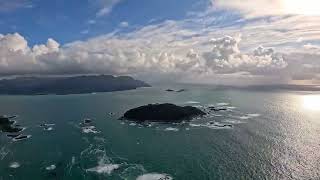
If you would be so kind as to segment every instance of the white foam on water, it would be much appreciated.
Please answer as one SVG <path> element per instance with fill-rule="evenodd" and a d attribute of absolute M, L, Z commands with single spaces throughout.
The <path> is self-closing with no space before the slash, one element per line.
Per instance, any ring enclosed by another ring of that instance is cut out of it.
<path fill-rule="evenodd" d="M 255 113 L 253 114 L 247 114 L 247 116 L 252 117 L 258 117 L 262 115 Z"/>
<path fill-rule="evenodd" d="M 224 115 L 218 114 L 213 114 L 213 116 L 218 117 L 222 117 Z"/>
<path fill-rule="evenodd" d="M 217 122 L 212 123 L 214 124 L 209 123 L 202 125 L 205 127 L 207 127 L 211 129 L 229 129 L 233 128 L 228 125 L 230 124 L 225 124 Z"/>
<path fill-rule="evenodd" d="M 229 105 L 229 103 L 221 102 L 222 103 L 217 103 L 218 106 L 225 106 Z"/>
<path fill-rule="evenodd" d="M 49 128 L 44 128 L 45 131 L 52 131 L 53 129 L 53 127 L 47 127 Z"/>
<path fill-rule="evenodd" d="M 100 133 L 96 128 L 95 126 L 87 126 L 82 128 L 82 132 L 88 134 L 88 133 L 92 133 L 95 134 Z"/>
<path fill-rule="evenodd" d="M 170 176 L 166 174 L 150 173 L 146 174 L 144 174 L 136 178 L 138 179 L 135 180 L 170 180 L 174 179 Z"/>
<path fill-rule="evenodd" d="M 71 164 L 74 165 L 75 163 L 75 159 L 76 161 L 75 156 L 72 156 Z"/>
<path fill-rule="evenodd" d="M 74 156 L 73 155 L 71 161 L 67 166 L 67 168 L 70 175 L 72 169 L 76 162 L 76 157 Z"/>
<path fill-rule="evenodd" d="M 22 141 L 28 139 L 32 137 L 32 135 L 27 135 L 26 138 L 20 139 L 16 139 L 20 137 L 20 136 L 17 137 L 12 139 L 12 141 L 17 142 L 18 141 Z"/>
<path fill-rule="evenodd" d="M 245 123 L 239 120 L 227 119 L 222 122 L 233 124 L 240 124 Z"/>
<path fill-rule="evenodd" d="M 119 123 L 122 125 L 125 125 L 125 123 L 123 122 Z"/>
<path fill-rule="evenodd" d="M 49 171 L 55 170 L 56 169 L 56 165 L 52 164 L 52 165 L 46 167 L 45 169 Z"/>
<path fill-rule="evenodd" d="M 200 124 L 196 124 L 190 123 L 189 126 L 194 127 L 200 127 L 202 125 Z"/>
<path fill-rule="evenodd" d="M 201 102 L 193 101 L 188 101 L 183 104 L 199 104 Z"/>
<path fill-rule="evenodd" d="M 228 106 L 225 108 L 230 109 L 237 109 L 237 107 L 232 106 Z"/>
<path fill-rule="evenodd" d="M 192 127 L 206 127 L 212 129 L 230 129 L 232 128 L 230 124 L 226 124 L 218 122 L 213 122 L 211 123 L 195 124 L 188 124 Z"/>
<path fill-rule="evenodd" d="M 7 155 L 10 151 L 5 147 L 2 147 L 0 150 L 0 159 L 3 160 Z"/>
<path fill-rule="evenodd" d="M 132 126 L 136 126 L 136 123 L 131 123 L 128 125 Z"/>
<path fill-rule="evenodd" d="M 10 163 L 9 167 L 15 169 L 20 167 L 21 165 L 17 162 L 13 162 L 11 163 Z"/>
<path fill-rule="evenodd" d="M 201 108 L 205 107 L 204 106 L 200 105 L 192 105 L 192 107 Z"/>
<path fill-rule="evenodd" d="M 99 164 L 98 166 L 91 168 L 90 168 L 85 171 L 91 172 L 95 172 L 99 174 L 106 174 L 110 175 L 113 171 L 121 167 L 120 166 L 119 164 Z"/>
<path fill-rule="evenodd" d="M 179 131 L 179 129 L 178 128 L 168 127 L 164 129 L 166 130 L 164 131 Z"/>
<path fill-rule="evenodd" d="M 189 131 L 191 129 L 189 128 L 185 128 L 185 130 Z"/>
<path fill-rule="evenodd" d="M 239 119 L 246 120 L 251 118 L 252 117 L 246 116 L 240 116 Z"/>

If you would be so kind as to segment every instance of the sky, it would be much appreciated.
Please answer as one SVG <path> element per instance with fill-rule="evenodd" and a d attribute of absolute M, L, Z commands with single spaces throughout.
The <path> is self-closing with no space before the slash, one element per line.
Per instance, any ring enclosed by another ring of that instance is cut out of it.
<path fill-rule="evenodd" d="M 167 0 L 33 0 L 0 0 L 0 77 L 31 75 L 63 75 L 96 74 L 129 75 L 148 82 L 176 82 L 241 85 L 254 84 L 319 84 L 320 80 L 320 2 L 315 0 Z"/>

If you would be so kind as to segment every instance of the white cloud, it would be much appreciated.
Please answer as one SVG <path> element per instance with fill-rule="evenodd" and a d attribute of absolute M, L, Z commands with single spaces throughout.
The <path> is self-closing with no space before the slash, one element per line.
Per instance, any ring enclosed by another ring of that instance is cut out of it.
<path fill-rule="evenodd" d="M 100 5 L 102 6 L 96 14 L 97 17 L 99 17 L 107 15 L 113 10 L 114 6 L 118 4 L 118 3 L 122 1 L 120 0 L 98 0 L 100 1 Z"/>
<path fill-rule="evenodd" d="M 282 0 L 213 0 L 213 2 L 212 2 L 215 7 L 232 10 L 236 10 L 248 16 L 257 16 L 272 15 L 276 15 L 283 14 L 284 10 L 281 3 Z"/>
<path fill-rule="evenodd" d="M 84 34 L 88 34 L 89 32 L 89 30 L 87 29 L 83 30 L 79 33 Z"/>
<path fill-rule="evenodd" d="M 129 26 L 129 23 L 125 21 L 124 21 L 120 23 L 119 26 L 124 28 Z"/>
<path fill-rule="evenodd" d="M 238 47 L 240 42 L 240 38 L 235 38 L 228 36 L 225 37 L 211 40 L 213 47 L 211 52 L 204 53 L 204 57 L 206 61 L 206 66 L 217 73 L 234 73 L 241 72 L 245 71 L 254 74 L 265 74 L 269 72 L 269 76 L 275 71 L 277 71 L 286 68 L 287 64 L 284 60 L 281 54 L 275 53 L 273 49 L 269 48 L 265 48 L 261 46 L 257 48 L 251 54 L 242 53 Z"/>
<path fill-rule="evenodd" d="M 267 16 L 296 14 L 305 15 L 320 15 L 320 9 L 318 0 L 261 0 L 211 0 L 214 7 L 220 9 L 234 10 L 248 17 Z"/>
<path fill-rule="evenodd" d="M 92 20 L 88 20 L 88 24 L 96 24 L 96 20 L 90 19 Z"/>
<path fill-rule="evenodd" d="M 269 19 L 267 24 L 262 20 L 253 21 L 245 26 L 227 26 L 222 28 L 218 25 L 206 25 L 219 19 L 201 18 L 189 19 L 182 21 L 166 21 L 162 23 L 149 25 L 135 31 L 123 34 L 112 33 L 82 41 L 77 41 L 61 46 L 56 41 L 49 39 L 47 43 L 29 47 L 25 38 L 18 34 L 12 34 L 0 35 L 0 75 L 45 74 L 83 74 L 100 73 L 122 75 L 132 75 L 144 80 L 182 81 L 186 82 L 235 83 L 287 83 L 292 80 L 313 79 L 319 78 L 320 70 L 320 54 L 314 52 L 314 45 L 308 42 L 320 40 L 318 18 L 304 18 L 300 16 Z"/>
<path fill-rule="evenodd" d="M 150 77 L 160 79 L 169 76 L 179 81 L 183 76 L 185 81 L 186 79 L 195 77 L 213 77 L 217 74 L 233 74 L 241 72 L 247 72 L 248 74 L 263 75 L 267 76 L 287 66 L 281 55 L 277 55 L 273 50 L 260 47 L 251 53 L 242 53 L 238 47 L 241 39 L 228 36 L 210 40 L 206 43 L 208 47 L 202 47 L 192 42 L 188 40 L 170 45 L 173 41 L 175 35 L 180 34 L 188 35 L 190 32 L 179 31 L 170 36 L 164 34 L 161 41 L 151 39 L 147 40 L 134 34 L 129 35 L 125 38 L 103 36 L 95 38 L 82 42 L 80 41 L 60 47 L 58 43 L 52 39 L 48 40 L 46 45 L 42 44 L 36 45 L 32 48 L 27 46 L 27 42 L 20 34 L 9 34 L 2 36 L 0 40 L 1 44 L 0 51 L 2 55 L 0 63 L 0 71 L 2 75 L 11 75 L 31 73 L 36 74 L 74 74 L 93 73 L 124 74 L 135 75 L 145 79 Z M 140 31 L 144 32 L 145 28 Z"/>
<path fill-rule="evenodd" d="M 320 45 L 317 45 L 308 43 L 308 44 L 302 46 L 306 49 L 307 52 L 314 54 L 319 54 L 320 56 Z"/>

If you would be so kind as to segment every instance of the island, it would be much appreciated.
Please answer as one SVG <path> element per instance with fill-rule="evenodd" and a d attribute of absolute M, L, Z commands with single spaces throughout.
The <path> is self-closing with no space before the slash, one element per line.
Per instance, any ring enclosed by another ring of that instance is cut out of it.
<path fill-rule="evenodd" d="M 189 120 L 193 118 L 198 116 L 202 116 L 206 115 L 206 113 L 199 109 L 195 107 L 189 106 L 183 106 L 185 107 L 175 105 L 173 104 L 166 103 L 164 104 L 151 104 L 143 106 L 128 110 L 123 116 L 123 117 L 119 119 L 122 119 L 139 122 L 151 121 L 154 122 L 181 122 L 185 120 Z"/>
<path fill-rule="evenodd" d="M 4 79 L 0 80 L 0 94 L 11 95 L 39 95 L 56 94 L 58 95 L 75 94 L 93 93 L 100 92 L 108 92 L 117 91 L 130 90 L 142 87 L 150 87 L 150 85 L 142 81 L 131 78 L 133 77 L 125 76 L 99 75 L 82 75 L 84 76 L 58 77 L 20 77 L 8 79 Z"/>
<path fill-rule="evenodd" d="M 0 131 L 2 132 L 11 133 L 15 133 L 19 132 L 23 130 L 24 129 L 16 126 L 14 126 L 12 125 L 16 122 L 10 119 L 15 118 L 15 116 L 10 117 L 4 116 L 0 116 Z"/>

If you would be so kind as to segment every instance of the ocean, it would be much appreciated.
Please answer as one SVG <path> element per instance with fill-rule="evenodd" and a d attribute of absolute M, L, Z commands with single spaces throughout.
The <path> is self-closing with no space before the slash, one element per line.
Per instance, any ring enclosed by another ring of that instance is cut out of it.
<path fill-rule="evenodd" d="M 14 141 L 3 133 L 0 134 L 0 180 L 41 180 L 52 179 L 79 180 L 84 179 L 93 180 L 108 179 L 121 180 L 167 180 L 171 179 L 184 180 L 202 180 L 273 179 L 320 179 L 320 94 L 316 92 L 294 91 L 277 91 L 216 89 L 211 86 L 178 85 L 174 86 L 157 86 L 150 88 L 142 88 L 128 91 L 74 95 L 19 96 L 0 96 L 0 115 L 18 115 L 15 122 L 26 129 L 21 134 L 30 135 L 28 139 Z M 222 111 L 211 112 L 205 117 L 178 124 L 166 124 L 150 123 L 140 124 L 118 120 L 126 110 L 151 103 L 173 103 L 179 105 L 190 105 L 205 110 L 212 106 L 227 108 Z M 90 118 L 93 124 L 84 127 L 79 124 L 86 118 Z M 186 89 L 182 92 L 167 92 L 166 88 Z M 42 124 L 47 124 L 45 129 Z"/>

